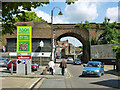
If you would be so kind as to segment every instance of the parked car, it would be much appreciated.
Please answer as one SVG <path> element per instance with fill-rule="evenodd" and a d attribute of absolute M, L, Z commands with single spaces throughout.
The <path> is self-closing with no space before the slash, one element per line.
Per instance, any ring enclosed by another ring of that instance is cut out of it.
<path fill-rule="evenodd" d="M 12 62 L 13 64 L 13 70 L 16 70 L 16 61 L 18 60 L 14 59 L 12 59 L 8 61 L 7 65 L 7 69 L 8 71 L 11 67 Z M 38 69 L 39 67 L 39 65 L 35 63 L 31 63 L 31 70 L 34 71 Z"/>
<path fill-rule="evenodd" d="M 73 61 L 73 58 L 72 57 L 68 57 L 67 60 L 68 61 Z"/>
<path fill-rule="evenodd" d="M 89 61 L 86 66 L 83 67 L 85 67 L 82 73 L 83 76 L 91 75 L 93 76 L 97 76 L 101 77 L 99 76 L 104 75 L 104 66 L 101 62 L 97 61 Z"/>
<path fill-rule="evenodd" d="M 61 57 L 62 56 L 57 56 L 57 59 L 60 59 Z"/>
<path fill-rule="evenodd" d="M 31 64 L 37 66 L 38 69 L 39 67 L 39 65 L 35 63 L 32 62 Z"/>
<path fill-rule="evenodd" d="M 77 64 L 81 65 L 81 60 L 77 58 L 78 59 L 74 59 L 73 63 L 74 65 Z"/>
<path fill-rule="evenodd" d="M 6 68 L 7 64 L 7 60 L 4 58 L 0 58 L 0 66 L 5 66 Z"/>

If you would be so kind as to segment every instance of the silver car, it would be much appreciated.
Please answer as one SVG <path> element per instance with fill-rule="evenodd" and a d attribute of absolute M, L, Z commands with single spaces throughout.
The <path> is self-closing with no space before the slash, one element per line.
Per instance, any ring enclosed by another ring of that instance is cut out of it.
<path fill-rule="evenodd" d="M 4 58 L 0 58 L 0 66 L 7 66 L 7 60 Z"/>

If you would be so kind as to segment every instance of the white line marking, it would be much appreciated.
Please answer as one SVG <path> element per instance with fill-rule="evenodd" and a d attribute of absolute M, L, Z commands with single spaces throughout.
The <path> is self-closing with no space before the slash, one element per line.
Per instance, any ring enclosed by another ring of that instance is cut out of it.
<path fill-rule="evenodd" d="M 29 88 L 31 88 L 35 85 L 34 84 L 38 82 L 41 78 L 37 79 Z"/>

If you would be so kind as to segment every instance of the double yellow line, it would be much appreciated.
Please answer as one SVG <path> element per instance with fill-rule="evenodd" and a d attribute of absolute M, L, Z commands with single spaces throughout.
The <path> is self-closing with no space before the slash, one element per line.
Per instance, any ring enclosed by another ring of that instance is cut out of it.
<path fill-rule="evenodd" d="M 69 77 L 67 75 L 66 78 L 70 78 L 72 77 L 72 76 L 67 68 L 67 72 L 69 75 Z"/>

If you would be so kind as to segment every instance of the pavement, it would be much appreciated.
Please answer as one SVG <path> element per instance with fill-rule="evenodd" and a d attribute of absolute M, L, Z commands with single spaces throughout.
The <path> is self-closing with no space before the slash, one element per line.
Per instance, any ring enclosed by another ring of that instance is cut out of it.
<path fill-rule="evenodd" d="M 30 74 L 25 75 L 23 74 L 16 74 L 16 72 L 15 70 L 12 75 L 11 72 L 6 70 L 7 69 L 3 69 L 4 71 L 3 70 L 1 74 L 0 72 L 0 77 L 19 77 L 32 78 L 40 78 L 38 77 L 45 78 L 59 78 L 63 77 L 60 73 L 60 71 L 59 64 L 55 64 L 55 70 L 54 75 L 51 75 L 49 71 L 47 71 L 46 75 L 41 75 L 41 74 L 45 68 L 47 66 L 39 66 L 39 69 L 38 70 L 33 72 Z M 69 78 L 69 73 L 65 72 L 65 76 L 68 76 Z"/>
<path fill-rule="evenodd" d="M 118 76 L 120 77 L 120 72 L 118 72 L 114 71 L 114 66 L 112 65 L 104 65 L 104 68 L 105 72 L 113 75 Z"/>
<path fill-rule="evenodd" d="M 0 71 L 0 81 L 2 81 L 2 88 L 27 88 L 31 89 L 35 87 L 35 88 L 41 85 L 43 80 L 43 79 L 47 78 L 52 79 L 56 79 L 54 78 L 58 79 L 66 77 L 69 77 L 69 73 L 65 72 L 65 76 L 61 75 L 60 72 L 59 64 L 55 64 L 55 70 L 54 75 L 51 75 L 48 70 L 47 74 L 46 72 L 46 75 L 41 75 L 41 74 L 45 68 L 47 66 L 40 66 L 38 70 L 39 71 L 35 71 L 30 74 L 26 75 L 20 74 L 16 74 L 14 70 L 14 72 L 12 75 L 9 70 L 8 72 L 7 70 L 7 74 L 5 71 L 6 70 L 5 68 L 1 69 L 0 70 L 5 70 L 1 73 Z M 39 85 L 36 84 L 38 83 Z"/>
<path fill-rule="evenodd" d="M 12 81 L 14 81 L 13 84 L 8 84 L 7 87 L 2 87 L 5 88 L 9 88 L 9 86 L 12 88 L 26 88 L 24 87 L 29 88 L 33 88 L 36 83 L 38 83 L 38 81 L 41 81 L 40 83 L 42 84 L 42 79 L 44 78 L 45 80 L 45 78 L 54 79 L 69 78 L 71 77 L 69 71 L 70 70 L 66 70 L 65 74 L 63 77 L 60 73 L 59 63 L 56 63 L 55 66 L 55 70 L 54 75 L 51 75 L 48 70 L 47 74 L 46 72 L 46 75 L 41 75 L 41 74 L 46 67 L 47 66 L 40 66 L 38 70 L 39 71 L 35 71 L 30 74 L 26 75 L 20 74 L 16 74 L 15 71 L 12 75 L 10 72 L 10 71 L 7 73 L 3 73 L 5 72 L 0 73 L 0 78 L 2 78 L 4 80 L 4 78 L 7 80 L 7 78 L 11 78 L 9 80 L 13 79 L 13 76 L 15 80 Z M 120 76 L 120 73 L 117 72 L 113 70 L 113 68 L 114 70 L 113 65 L 104 65 L 105 72 L 111 74 L 118 76 Z M 21 79 L 19 81 L 19 85 L 16 85 L 17 79 Z M 30 83 L 26 84 L 26 81 Z M 6 82 L 11 82 L 9 81 L 5 81 Z M 23 85 L 23 87 L 19 87 L 21 86 Z M 5 70 L 4 68 L 3 70 Z M 33 78 L 35 79 L 32 79 Z M 4 86 L 4 83 L 3 84 Z"/>
<path fill-rule="evenodd" d="M 60 73 L 59 63 L 56 63 L 55 66 L 55 70 L 54 75 L 52 75 L 48 72 L 50 71 L 47 71 L 46 75 L 41 75 L 41 74 L 46 67 L 47 66 L 39 66 L 39 69 L 36 71 L 32 72 L 32 73 L 27 75 L 21 74 L 16 74 L 15 70 L 12 75 L 10 72 L 11 71 L 7 71 L 6 69 L 3 69 L 4 71 L 2 71 L 2 74 L 0 71 L 0 77 L 23 77 L 28 78 L 26 77 L 34 78 L 32 77 L 36 78 L 40 78 L 38 77 L 44 78 L 42 77 L 47 78 L 55 78 L 53 77 L 57 78 L 58 76 L 58 78 L 63 77 Z M 115 71 L 114 70 L 114 66 L 112 65 L 104 65 L 104 68 L 105 72 L 116 75 L 116 76 L 120 76 L 120 71 L 119 73 Z M 70 77 L 68 76 L 70 75 L 67 69 L 65 75 L 66 77 Z M 5 71 L 6 70 L 6 73 Z"/>

